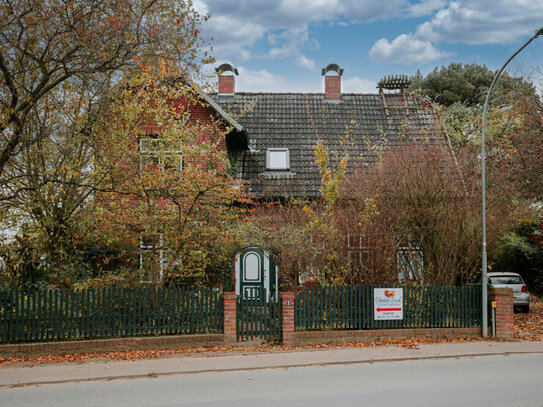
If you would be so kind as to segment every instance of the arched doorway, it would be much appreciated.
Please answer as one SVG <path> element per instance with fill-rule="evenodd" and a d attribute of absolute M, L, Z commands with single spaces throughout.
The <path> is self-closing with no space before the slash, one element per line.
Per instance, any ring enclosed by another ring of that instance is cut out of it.
<path fill-rule="evenodd" d="M 242 249 L 236 254 L 235 263 L 235 283 L 236 294 L 243 299 L 257 299 L 274 297 L 277 298 L 278 283 L 277 268 L 275 263 L 269 253 L 257 247 L 247 247 Z"/>

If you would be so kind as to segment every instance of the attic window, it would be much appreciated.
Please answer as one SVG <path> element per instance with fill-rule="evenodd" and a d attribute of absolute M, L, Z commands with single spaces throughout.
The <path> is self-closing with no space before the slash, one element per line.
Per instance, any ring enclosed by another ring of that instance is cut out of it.
<path fill-rule="evenodd" d="M 268 148 L 266 156 L 266 170 L 290 170 L 290 161 L 289 152 L 288 148 Z"/>

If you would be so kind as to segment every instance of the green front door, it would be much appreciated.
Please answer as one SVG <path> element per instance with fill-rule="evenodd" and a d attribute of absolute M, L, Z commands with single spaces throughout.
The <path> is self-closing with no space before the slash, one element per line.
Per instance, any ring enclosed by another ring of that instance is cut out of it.
<path fill-rule="evenodd" d="M 239 277 L 240 289 L 240 295 L 242 299 L 259 299 L 264 298 L 265 294 L 264 283 L 264 254 L 260 249 L 254 248 L 250 248 L 241 252 L 240 257 L 240 273 Z"/>

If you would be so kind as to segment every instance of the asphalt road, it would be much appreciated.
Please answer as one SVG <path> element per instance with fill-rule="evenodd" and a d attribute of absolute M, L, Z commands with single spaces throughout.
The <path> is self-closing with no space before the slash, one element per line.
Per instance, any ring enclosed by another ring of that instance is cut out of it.
<path fill-rule="evenodd" d="M 525 354 L 508 356 L 487 356 L 451 359 L 419 360 L 289 368 L 173 375 L 135 379 L 54 384 L 0 389 L 0 404 L 4 406 L 68 406 L 72 407 L 101 406 L 309 406 L 406 406 L 504 406 L 543 407 L 543 354 Z"/>

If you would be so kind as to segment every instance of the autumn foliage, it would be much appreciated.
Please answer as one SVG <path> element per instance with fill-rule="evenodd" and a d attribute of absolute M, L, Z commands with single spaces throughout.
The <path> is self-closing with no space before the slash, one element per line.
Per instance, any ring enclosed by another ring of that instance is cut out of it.
<path fill-rule="evenodd" d="M 224 140 L 229 128 L 214 119 L 214 113 L 188 83 L 163 76 L 154 82 L 147 74 L 131 79 L 116 96 L 111 109 L 101 122 L 101 136 L 97 140 L 96 168 L 108 179 L 97 199 L 96 212 L 101 221 L 101 229 L 119 242 L 127 242 L 132 251 L 126 254 L 134 260 L 139 258 L 134 249 L 140 247 L 139 264 L 134 265 L 147 275 L 150 280 L 158 284 L 180 281 L 196 281 L 209 284 L 217 282 L 218 275 L 226 269 L 232 250 L 232 228 L 242 212 L 238 204 L 249 202 L 240 183 L 233 178 Z"/>

